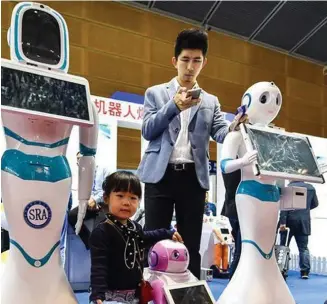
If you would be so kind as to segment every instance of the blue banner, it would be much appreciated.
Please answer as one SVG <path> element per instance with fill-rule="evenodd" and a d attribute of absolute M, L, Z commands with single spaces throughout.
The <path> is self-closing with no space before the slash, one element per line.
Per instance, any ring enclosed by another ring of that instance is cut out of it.
<path fill-rule="evenodd" d="M 209 174 L 212 175 L 216 175 L 217 171 L 217 165 L 216 161 L 209 160 Z"/>

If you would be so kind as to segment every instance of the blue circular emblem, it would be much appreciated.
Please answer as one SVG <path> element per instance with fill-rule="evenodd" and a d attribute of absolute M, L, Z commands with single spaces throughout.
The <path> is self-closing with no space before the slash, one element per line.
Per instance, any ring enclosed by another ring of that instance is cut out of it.
<path fill-rule="evenodd" d="M 35 201 L 31 202 L 25 207 L 24 212 L 24 219 L 27 224 L 31 227 L 36 229 L 40 229 L 46 227 L 49 223 L 51 221 L 52 213 L 50 207 L 45 203 L 41 201 Z"/>

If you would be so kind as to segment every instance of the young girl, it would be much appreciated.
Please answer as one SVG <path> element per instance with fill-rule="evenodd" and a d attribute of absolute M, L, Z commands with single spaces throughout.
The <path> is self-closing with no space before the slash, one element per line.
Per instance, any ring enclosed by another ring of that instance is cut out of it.
<path fill-rule="evenodd" d="M 143 264 L 145 248 L 150 246 L 163 239 L 169 239 L 182 242 L 181 236 L 176 232 L 164 229 L 160 229 L 153 231 L 143 231 L 141 226 L 130 219 L 136 212 L 141 196 L 141 185 L 139 179 L 132 173 L 125 171 L 120 171 L 107 176 L 103 183 L 104 197 L 104 201 L 108 206 L 107 220 L 99 224 L 93 231 L 90 238 L 91 266 L 91 290 L 90 301 L 97 304 L 108 303 L 129 303 L 134 304 L 139 303 L 143 278 Z"/>

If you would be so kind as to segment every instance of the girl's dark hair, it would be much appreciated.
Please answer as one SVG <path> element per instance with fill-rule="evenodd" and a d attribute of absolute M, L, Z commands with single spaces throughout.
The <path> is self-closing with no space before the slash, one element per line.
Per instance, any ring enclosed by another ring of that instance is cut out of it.
<path fill-rule="evenodd" d="M 206 57 L 206 56 L 208 49 L 208 36 L 206 32 L 202 30 L 198 29 L 186 29 L 188 30 L 184 30 L 178 34 L 175 44 L 175 51 L 174 53 L 176 60 L 178 57 L 184 49 L 199 49 L 201 50 L 204 57 Z"/>
<path fill-rule="evenodd" d="M 142 193 L 141 184 L 139 178 L 134 174 L 128 171 L 118 171 L 106 177 L 102 185 L 102 188 L 104 192 L 104 195 L 108 197 L 109 196 L 111 192 L 130 192 L 137 196 L 140 200 Z"/>

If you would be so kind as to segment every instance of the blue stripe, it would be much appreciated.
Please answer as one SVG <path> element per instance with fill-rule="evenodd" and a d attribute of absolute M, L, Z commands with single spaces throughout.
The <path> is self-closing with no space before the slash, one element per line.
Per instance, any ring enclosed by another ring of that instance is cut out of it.
<path fill-rule="evenodd" d="M 252 97 L 250 93 L 246 93 L 243 97 L 242 99 L 244 99 L 244 97 L 248 96 L 249 97 L 249 101 L 247 105 L 247 108 L 249 108 L 251 104 L 252 100 Z"/>
<path fill-rule="evenodd" d="M 280 193 L 278 187 L 274 185 L 262 184 L 254 180 L 245 180 L 247 181 L 242 181 L 239 185 L 237 190 L 237 194 L 245 194 L 256 198 L 262 201 L 271 202 L 278 202 L 280 199 Z"/>
<path fill-rule="evenodd" d="M 94 156 L 96 153 L 96 149 L 90 148 L 82 144 L 80 144 L 80 153 L 84 156 Z"/>
<path fill-rule="evenodd" d="M 59 246 L 60 242 L 59 240 L 44 257 L 40 259 L 35 259 L 33 258 L 28 254 L 26 252 L 17 242 L 11 239 L 10 238 L 10 243 L 16 247 L 21 253 L 24 257 L 27 262 L 32 266 L 38 268 L 42 267 L 48 262 L 56 248 Z"/>
<path fill-rule="evenodd" d="M 221 170 L 223 173 L 226 173 L 225 170 L 227 162 L 233 160 L 232 158 L 229 158 L 221 160 L 220 164 Z"/>
<path fill-rule="evenodd" d="M 49 157 L 34 155 L 26 154 L 18 150 L 10 149 L 5 151 L 2 157 L 1 166 L 1 170 L 17 177 L 24 180 L 35 181 L 50 182 L 54 183 L 71 177 L 71 172 L 67 158 L 64 156 Z"/>
<path fill-rule="evenodd" d="M 14 41 L 15 50 L 16 56 L 19 61 L 22 61 L 23 59 L 20 54 L 18 46 L 18 42 L 19 34 L 18 32 L 19 28 L 19 18 L 20 12 L 23 8 L 27 6 L 31 6 L 33 4 L 29 3 L 28 4 L 24 4 L 17 10 L 15 18 Z"/>
<path fill-rule="evenodd" d="M 274 250 L 274 244 L 270 252 L 269 253 L 265 253 L 259 246 L 257 243 L 251 240 L 242 240 L 242 243 L 247 243 L 251 244 L 256 247 L 259 252 L 263 257 L 264 258 L 268 260 L 271 258 Z"/>
<path fill-rule="evenodd" d="M 142 105 L 144 104 L 144 95 L 142 95 L 131 93 L 116 91 L 110 97 L 110 98 L 122 101 L 125 101 Z"/>
<path fill-rule="evenodd" d="M 69 138 L 66 138 L 57 142 L 50 144 L 43 143 L 30 141 L 23 138 L 19 135 L 9 129 L 5 127 L 4 126 L 4 131 L 5 135 L 15 139 L 16 140 L 21 142 L 26 145 L 35 146 L 37 146 L 49 148 L 55 148 L 63 145 L 67 145 L 69 140 Z"/>

